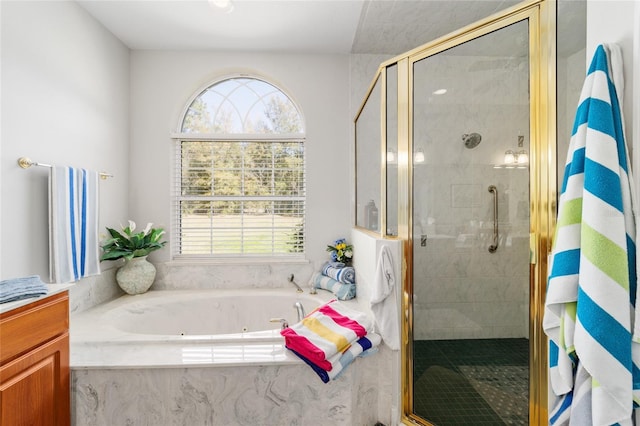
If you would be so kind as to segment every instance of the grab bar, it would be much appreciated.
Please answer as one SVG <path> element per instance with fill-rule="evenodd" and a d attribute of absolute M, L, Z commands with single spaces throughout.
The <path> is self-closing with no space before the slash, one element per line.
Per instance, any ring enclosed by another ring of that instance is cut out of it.
<path fill-rule="evenodd" d="M 499 231 L 498 226 L 498 193 L 496 185 L 491 185 L 488 187 L 488 191 L 494 194 L 494 215 L 493 238 L 493 244 L 488 247 L 488 251 L 493 254 L 498 248 Z"/>

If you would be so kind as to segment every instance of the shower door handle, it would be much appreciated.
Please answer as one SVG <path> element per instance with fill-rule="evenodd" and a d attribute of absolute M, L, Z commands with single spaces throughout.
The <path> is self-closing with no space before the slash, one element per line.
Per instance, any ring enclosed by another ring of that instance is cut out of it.
<path fill-rule="evenodd" d="M 498 226 L 498 193 L 496 185 L 491 185 L 487 188 L 489 192 L 493 193 L 494 197 L 494 215 L 493 238 L 493 244 L 488 247 L 488 252 L 493 253 L 497 250 L 498 246 L 499 231 Z"/>

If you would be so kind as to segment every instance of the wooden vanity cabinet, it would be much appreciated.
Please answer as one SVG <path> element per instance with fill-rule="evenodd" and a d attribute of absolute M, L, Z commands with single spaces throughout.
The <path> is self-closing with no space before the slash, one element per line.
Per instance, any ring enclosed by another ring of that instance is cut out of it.
<path fill-rule="evenodd" d="M 68 294 L 66 291 L 0 314 L 0 426 L 20 426 L 24 425 L 53 426 L 66 426 L 70 424 L 70 384 L 69 361 L 69 315 Z"/>

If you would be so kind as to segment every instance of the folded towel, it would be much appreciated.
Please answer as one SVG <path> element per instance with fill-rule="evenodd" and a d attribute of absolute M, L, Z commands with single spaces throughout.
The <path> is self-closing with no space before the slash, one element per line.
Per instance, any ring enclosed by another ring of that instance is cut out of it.
<path fill-rule="evenodd" d="M 366 336 L 359 339 L 350 346 L 347 350 L 342 353 L 336 354 L 330 361 L 333 368 L 329 371 L 318 366 L 300 354 L 293 350 L 291 351 L 295 354 L 314 370 L 324 383 L 337 379 L 357 357 L 363 357 L 377 352 L 377 347 L 381 341 L 381 337 L 374 333 L 368 333 Z"/>
<path fill-rule="evenodd" d="M 72 168 L 55 166 L 51 168 L 50 177 L 49 217 L 50 223 L 50 265 L 52 281 L 58 283 L 73 282 L 85 277 L 99 274 L 98 207 L 98 172 Z"/>
<path fill-rule="evenodd" d="M 347 284 L 355 284 L 356 280 L 355 273 L 355 269 L 342 263 L 336 262 L 328 262 L 323 265 L 321 270 L 322 274 L 326 276 L 330 277 L 335 280 Z"/>
<path fill-rule="evenodd" d="M 5 280 L 0 281 L 0 303 L 6 303 L 23 299 L 41 296 L 47 294 L 47 288 L 38 275 L 24 277 Z"/>
<path fill-rule="evenodd" d="M 320 273 L 314 273 L 310 281 L 311 287 L 318 289 L 323 289 L 331 292 L 340 300 L 346 300 L 353 299 L 356 295 L 356 285 L 352 283 L 343 283 Z"/>
<path fill-rule="evenodd" d="M 333 300 L 316 309 L 299 322 L 281 331 L 281 335 L 285 338 L 285 346 L 297 352 L 318 366 L 328 371 L 332 370 L 332 366 L 328 359 L 335 355 L 344 351 L 357 339 L 364 336 L 372 329 L 373 323 L 367 314 L 349 308 L 337 300 Z"/>

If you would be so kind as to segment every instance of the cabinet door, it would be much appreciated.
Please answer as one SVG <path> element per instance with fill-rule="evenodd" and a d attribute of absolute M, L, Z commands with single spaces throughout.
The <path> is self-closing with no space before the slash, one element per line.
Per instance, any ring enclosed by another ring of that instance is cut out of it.
<path fill-rule="evenodd" d="M 0 426 L 40 425 L 45 426 L 65 426 L 70 424 L 69 406 L 70 402 L 69 373 L 69 341 L 68 332 L 11 362 L 0 368 Z"/>

